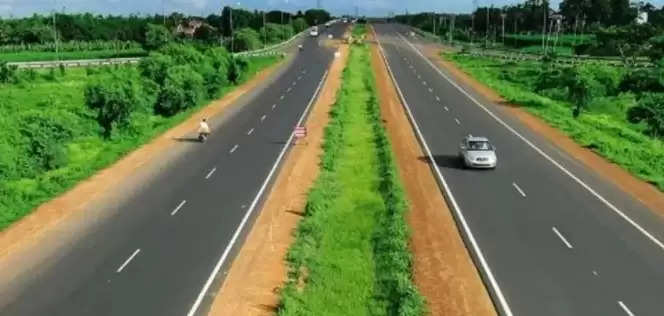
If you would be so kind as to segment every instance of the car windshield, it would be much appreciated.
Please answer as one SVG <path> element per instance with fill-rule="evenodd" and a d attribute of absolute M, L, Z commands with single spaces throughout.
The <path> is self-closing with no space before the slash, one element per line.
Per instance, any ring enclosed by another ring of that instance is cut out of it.
<path fill-rule="evenodd" d="M 488 141 L 469 141 L 468 144 L 468 150 L 475 151 L 488 151 L 492 150 L 492 147 Z"/>

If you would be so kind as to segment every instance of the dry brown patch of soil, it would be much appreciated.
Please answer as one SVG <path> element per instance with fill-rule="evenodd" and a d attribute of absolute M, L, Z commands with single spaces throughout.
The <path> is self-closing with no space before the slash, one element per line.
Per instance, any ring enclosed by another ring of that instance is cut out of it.
<path fill-rule="evenodd" d="M 592 170 L 636 199 L 658 214 L 664 217 L 664 194 L 655 186 L 636 177 L 618 165 L 607 160 L 591 150 L 583 147 L 559 130 L 549 125 L 537 117 L 516 105 L 509 103 L 496 92 L 489 87 L 478 81 L 452 63 L 443 59 L 440 55 L 440 48 L 428 45 L 425 49 L 425 54 L 447 70 L 459 80 L 472 88 L 494 104 L 504 105 L 502 108 L 512 115 L 516 117 L 526 126 L 544 137 Z"/>
<path fill-rule="evenodd" d="M 478 316 L 497 315 L 486 289 L 462 240 L 452 214 L 449 210 L 428 163 L 418 159 L 424 155 L 404 110 L 376 44 L 372 44 L 372 64 L 376 77 L 382 115 L 394 150 L 401 178 L 405 188 L 410 207 L 408 219 L 412 232 L 410 246 L 414 256 L 414 275 L 416 286 L 425 297 L 431 315 L 469 315 Z"/>
<path fill-rule="evenodd" d="M 157 137 L 149 143 L 134 151 L 110 166 L 100 171 L 86 180 L 82 181 L 65 193 L 43 204 L 24 218 L 10 226 L 0 233 L 0 270 L 7 268 L 6 263 L 18 261 L 25 265 L 25 258 L 9 258 L 20 256 L 20 252 L 39 246 L 39 252 L 46 251 L 49 240 L 68 238 L 74 238 L 68 225 L 66 233 L 63 228 L 57 229 L 58 225 L 67 221 L 77 214 L 81 215 L 95 201 L 95 208 L 99 208 L 98 201 L 123 189 L 118 186 L 123 181 L 147 168 L 149 162 L 168 153 L 177 142 L 174 139 L 190 133 L 198 128 L 199 121 L 204 117 L 213 117 L 219 115 L 242 96 L 253 89 L 269 77 L 284 62 L 280 62 L 260 72 L 252 79 L 193 115 L 185 121 Z"/>
<path fill-rule="evenodd" d="M 341 85 L 342 72 L 346 63 L 348 52 L 347 45 L 339 46 L 340 56 L 334 60 L 320 95 L 315 103 L 306 123 L 308 133 L 306 141 L 295 146 L 289 154 L 269 195 L 263 208 L 237 257 L 233 262 L 225 281 L 218 293 L 210 311 L 209 315 L 273 315 L 277 309 L 279 302 L 279 290 L 287 280 L 287 267 L 285 261 L 285 256 L 290 245 L 294 241 L 292 233 L 304 211 L 307 195 L 319 172 L 319 162 L 322 151 L 324 129 L 330 119 L 328 114 L 336 100 L 337 91 Z"/>

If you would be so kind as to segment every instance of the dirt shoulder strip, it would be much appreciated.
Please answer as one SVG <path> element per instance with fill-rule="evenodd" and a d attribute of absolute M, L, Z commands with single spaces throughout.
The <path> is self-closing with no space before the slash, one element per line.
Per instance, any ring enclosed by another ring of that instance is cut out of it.
<path fill-rule="evenodd" d="M 664 217 L 664 194 L 653 185 L 639 179 L 621 167 L 607 160 L 589 149 L 583 147 L 559 130 L 549 125 L 545 122 L 516 105 L 509 103 L 496 92 L 463 71 L 451 62 L 443 59 L 440 55 L 440 49 L 433 47 L 427 47 L 424 52 L 431 59 L 451 73 L 456 79 L 471 87 L 482 96 L 495 104 L 502 104 L 505 111 L 519 119 L 524 125 L 545 138 L 598 174 L 651 209 L 659 215 Z"/>
<path fill-rule="evenodd" d="M 382 115 L 396 156 L 398 167 L 410 206 L 408 220 L 412 230 L 410 246 L 414 255 L 414 274 L 415 282 L 422 295 L 426 298 L 430 315 L 470 315 L 479 316 L 497 315 L 486 289 L 460 235 L 451 212 L 448 208 L 427 161 L 420 158 L 425 156 L 419 144 L 389 75 L 376 42 L 372 46 L 372 64 L 376 77 Z"/>
<path fill-rule="evenodd" d="M 291 150 L 253 227 L 232 265 L 221 288 L 218 292 L 209 313 L 211 315 L 273 315 L 279 303 L 279 291 L 287 279 L 287 268 L 285 262 L 285 255 L 293 240 L 292 233 L 304 212 L 308 192 L 319 173 L 319 158 L 322 153 L 323 130 L 329 121 L 329 112 L 336 101 L 337 92 L 341 84 L 341 78 L 348 54 L 348 46 L 338 44 L 340 55 L 333 61 L 326 81 L 323 86 L 321 93 L 313 107 L 305 125 L 307 129 L 306 140 L 302 141 Z"/>

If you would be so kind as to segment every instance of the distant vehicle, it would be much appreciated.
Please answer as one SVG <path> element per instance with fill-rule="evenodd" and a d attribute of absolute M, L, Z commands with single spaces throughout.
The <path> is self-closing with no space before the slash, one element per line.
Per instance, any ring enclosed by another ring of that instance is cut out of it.
<path fill-rule="evenodd" d="M 312 27 L 312 28 L 310 32 L 310 36 L 315 37 L 317 37 L 319 35 L 318 28 L 319 27 L 316 26 Z"/>
<path fill-rule="evenodd" d="M 495 148 L 486 137 L 479 137 L 468 135 L 463 140 L 459 147 L 459 157 L 463 162 L 465 168 L 487 168 L 491 169 L 496 168 L 497 160 Z"/>
<path fill-rule="evenodd" d="M 345 17 L 342 21 L 344 23 L 348 23 L 348 21 Z"/>

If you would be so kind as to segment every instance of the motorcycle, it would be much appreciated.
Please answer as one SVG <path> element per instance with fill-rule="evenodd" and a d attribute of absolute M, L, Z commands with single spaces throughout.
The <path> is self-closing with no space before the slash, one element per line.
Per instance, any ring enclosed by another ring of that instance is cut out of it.
<path fill-rule="evenodd" d="M 303 46 L 301 43 L 299 46 L 298 44 L 298 48 L 301 52 L 303 50 Z"/>
<path fill-rule="evenodd" d="M 198 139 L 201 143 L 205 143 L 207 139 L 208 135 L 207 133 L 199 133 L 198 138 Z"/>

